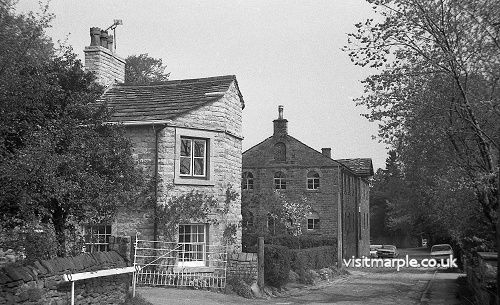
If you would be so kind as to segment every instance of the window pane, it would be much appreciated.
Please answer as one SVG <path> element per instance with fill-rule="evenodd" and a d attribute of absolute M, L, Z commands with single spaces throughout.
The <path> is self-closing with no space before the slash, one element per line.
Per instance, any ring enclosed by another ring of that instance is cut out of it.
<path fill-rule="evenodd" d="M 187 139 L 181 139 L 181 156 L 191 156 L 191 140 Z"/>
<path fill-rule="evenodd" d="M 195 158 L 194 161 L 194 175 L 196 175 L 203 176 L 205 173 L 204 163 L 204 159 L 202 158 Z"/>
<path fill-rule="evenodd" d="M 204 157 L 205 155 L 205 140 L 195 140 L 194 143 L 194 156 L 197 157 Z"/>
<path fill-rule="evenodd" d="M 180 174 L 182 174 L 189 175 L 191 172 L 191 158 L 187 157 L 181 157 L 180 160 Z"/>

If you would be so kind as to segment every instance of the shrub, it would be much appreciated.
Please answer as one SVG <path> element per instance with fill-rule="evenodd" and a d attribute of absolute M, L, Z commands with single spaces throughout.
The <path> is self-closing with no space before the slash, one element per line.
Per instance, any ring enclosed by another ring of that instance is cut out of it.
<path fill-rule="evenodd" d="M 302 249 L 319 247 L 324 246 L 337 246 L 337 241 L 335 237 L 323 236 L 304 234 L 305 235 L 295 236 L 286 234 L 284 235 L 269 236 L 265 239 L 265 243 L 269 244 L 280 245 L 285 246 L 291 249 Z"/>
<path fill-rule="evenodd" d="M 291 264 L 291 268 L 299 274 L 303 273 L 303 271 L 311 269 L 320 269 L 336 265 L 337 261 L 337 251 L 336 247 L 328 246 L 324 246 L 320 247 L 305 249 L 296 249 L 292 250 L 293 254 Z"/>
<path fill-rule="evenodd" d="M 283 286 L 288 280 L 289 273 L 291 268 L 291 261 L 293 253 L 286 247 L 282 246 L 274 245 L 265 245 L 264 254 L 264 264 L 265 262 L 264 271 L 265 269 L 264 275 L 266 283 L 272 286 L 279 287 Z"/>

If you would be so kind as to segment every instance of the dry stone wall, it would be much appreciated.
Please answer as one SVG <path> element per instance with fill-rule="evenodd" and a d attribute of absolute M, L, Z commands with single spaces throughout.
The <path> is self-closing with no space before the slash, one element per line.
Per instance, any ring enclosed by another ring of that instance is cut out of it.
<path fill-rule="evenodd" d="M 10 265 L 0 268 L 0 304 L 30 304 L 58 305 L 69 304 L 71 297 L 71 283 L 63 281 L 63 273 L 79 273 L 114 268 L 125 267 L 127 262 L 115 251 L 108 252 L 86 253 L 73 257 L 36 261 L 32 264 L 27 266 L 16 266 Z M 131 280 L 130 275 L 125 274 L 78 281 L 75 282 L 75 304 L 120 304 L 124 302 Z"/>

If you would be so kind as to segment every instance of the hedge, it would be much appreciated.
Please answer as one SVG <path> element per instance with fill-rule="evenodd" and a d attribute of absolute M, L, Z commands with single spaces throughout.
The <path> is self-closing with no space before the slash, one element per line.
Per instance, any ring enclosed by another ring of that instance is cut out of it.
<path fill-rule="evenodd" d="M 288 277 L 291 269 L 291 262 L 294 254 L 291 250 L 286 247 L 277 245 L 264 245 L 264 276 L 265 282 L 269 285 L 276 287 L 280 287 L 284 285 L 288 281 Z"/>
<path fill-rule="evenodd" d="M 333 266 L 336 266 L 337 260 L 337 248 L 330 246 L 323 246 L 319 247 L 306 249 L 294 249 L 290 250 L 293 254 L 291 262 L 291 267 L 295 272 L 299 272 L 311 269 L 320 269 Z"/>
<path fill-rule="evenodd" d="M 265 244 L 269 244 L 285 246 L 291 249 L 303 249 L 319 247 L 324 246 L 330 246 L 337 247 L 337 239 L 334 237 L 323 236 L 304 234 L 299 236 L 287 235 L 264 236 Z M 242 244 L 244 252 L 257 252 L 257 243 L 258 235 L 254 233 L 250 233 L 244 232 L 242 238 Z"/>

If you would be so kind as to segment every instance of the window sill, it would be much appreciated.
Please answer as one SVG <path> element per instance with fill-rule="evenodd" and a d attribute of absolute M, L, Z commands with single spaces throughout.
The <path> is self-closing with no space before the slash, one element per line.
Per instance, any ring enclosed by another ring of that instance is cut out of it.
<path fill-rule="evenodd" d="M 183 178 L 175 177 L 174 180 L 174 184 L 181 185 L 192 185 L 211 186 L 215 186 L 215 181 L 211 180 L 198 179 L 188 178 Z"/>

